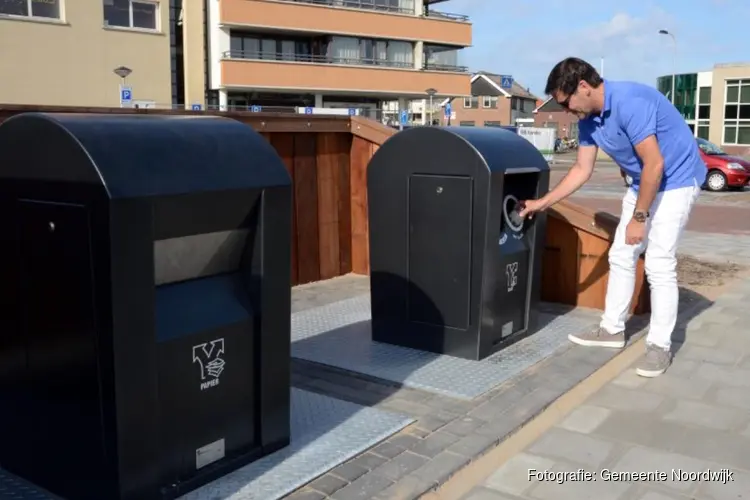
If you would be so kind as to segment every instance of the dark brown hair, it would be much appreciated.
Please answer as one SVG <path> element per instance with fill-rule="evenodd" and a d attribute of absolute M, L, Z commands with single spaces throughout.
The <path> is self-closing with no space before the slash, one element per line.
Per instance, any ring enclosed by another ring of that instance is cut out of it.
<path fill-rule="evenodd" d="M 584 81 L 596 89 L 602 83 L 602 79 L 594 67 L 585 61 L 581 59 L 573 57 L 568 57 L 555 65 L 548 77 L 545 89 L 545 94 L 552 95 L 556 90 L 566 95 L 570 95 L 574 93 L 580 81 Z"/>

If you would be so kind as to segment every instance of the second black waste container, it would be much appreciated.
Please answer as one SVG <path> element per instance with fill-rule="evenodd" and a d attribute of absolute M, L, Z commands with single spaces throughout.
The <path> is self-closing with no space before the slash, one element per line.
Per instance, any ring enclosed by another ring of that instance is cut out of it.
<path fill-rule="evenodd" d="M 277 153 L 264 138 L 243 123 L 219 117 L 64 115 L 30 113 L 13 117 L 0 124 L 0 221 L 5 237 L 0 248 L 0 432 L 0 466 L 68 500 L 142 500 L 172 498 L 288 444 L 290 436 L 290 269 L 291 179 Z"/>
<path fill-rule="evenodd" d="M 372 320 L 372 339 L 377 341 L 475 360 L 482 359 L 533 331 L 535 317 L 533 308 L 539 297 L 539 272 L 544 243 L 546 217 L 543 213 L 524 221 L 517 219 L 517 201 L 537 198 L 547 192 L 549 184 L 549 165 L 535 146 L 513 132 L 497 128 L 447 127 L 419 127 L 397 133 L 380 147 L 368 165 L 367 183 L 369 212 Z"/>

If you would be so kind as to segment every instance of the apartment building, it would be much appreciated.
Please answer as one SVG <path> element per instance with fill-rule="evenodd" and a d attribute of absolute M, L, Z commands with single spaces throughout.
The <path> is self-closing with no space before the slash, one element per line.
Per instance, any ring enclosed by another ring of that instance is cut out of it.
<path fill-rule="evenodd" d="M 209 104 L 224 107 L 253 105 L 358 108 L 377 108 L 383 102 L 400 100 L 402 110 L 411 99 L 424 99 L 430 88 L 434 98 L 468 94 L 470 76 L 458 63 L 458 52 L 471 44 L 471 26 L 464 16 L 438 12 L 431 9 L 436 0 L 223 0 L 209 3 L 208 13 L 208 70 Z"/>
<path fill-rule="evenodd" d="M 134 101 L 146 106 L 241 108 L 254 110 L 304 107 L 381 108 L 384 102 L 398 101 L 397 109 L 408 108 L 410 100 L 470 95 L 470 75 L 458 62 L 459 51 L 471 44 L 471 24 L 465 16 L 436 11 L 432 4 L 448 2 L 439 0 L 16 0 L 0 2 L 0 70 L 4 76 L 0 92 L 0 102 L 12 103 L 116 106 L 120 104 L 119 86 L 124 83 L 132 89 Z M 132 70 L 125 82 L 115 74 L 114 69 L 123 66 Z"/>
<path fill-rule="evenodd" d="M 470 126 L 531 126 L 535 122 L 533 113 L 538 99 L 526 88 L 514 80 L 509 88 L 502 87 L 502 75 L 481 71 L 473 74 L 470 80 L 471 87 L 469 96 L 442 101 L 442 106 L 451 101 L 451 125 Z M 443 116 L 443 124 L 447 120 Z"/>

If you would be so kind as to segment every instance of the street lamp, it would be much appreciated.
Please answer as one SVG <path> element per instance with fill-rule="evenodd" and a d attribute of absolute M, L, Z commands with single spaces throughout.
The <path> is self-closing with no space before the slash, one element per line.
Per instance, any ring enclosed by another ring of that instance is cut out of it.
<path fill-rule="evenodd" d="M 433 97 L 437 94 L 437 90 L 433 88 L 429 88 L 425 91 L 429 97 L 430 121 L 430 126 L 432 126 L 433 122 Z"/>
<path fill-rule="evenodd" d="M 675 90 L 676 68 L 676 60 L 677 44 L 675 36 L 667 30 L 662 29 L 658 31 L 659 34 L 664 35 L 671 37 L 674 45 L 673 66 L 672 78 L 671 87 L 671 101 L 674 106 L 675 100 Z"/>
<path fill-rule="evenodd" d="M 122 79 L 122 83 L 124 84 L 125 83 L 125 79 L 132 73 L 131 69 L 124 66 L 120 66 L 120 67 L 114 69 L 113 72 Z"/>

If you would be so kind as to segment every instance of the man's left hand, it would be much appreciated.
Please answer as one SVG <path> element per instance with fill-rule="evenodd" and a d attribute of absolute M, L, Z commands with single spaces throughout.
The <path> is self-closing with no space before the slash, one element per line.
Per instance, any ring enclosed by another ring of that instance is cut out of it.
<path fill-rule="evenodd" d="M 625 238 L 628 245 L 637 245 L 644 241 L 646 234 L 646 224 L 635 220 L 631 219 L 626 228 L 626 234 Z"/>

